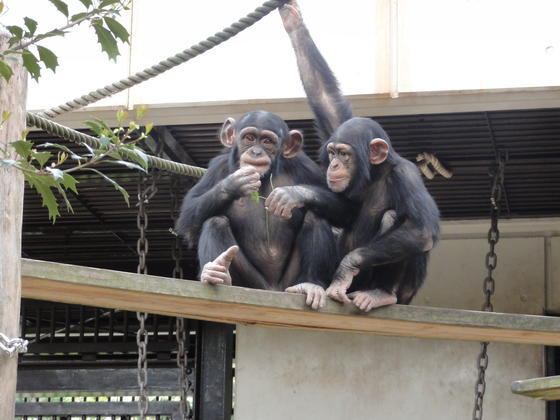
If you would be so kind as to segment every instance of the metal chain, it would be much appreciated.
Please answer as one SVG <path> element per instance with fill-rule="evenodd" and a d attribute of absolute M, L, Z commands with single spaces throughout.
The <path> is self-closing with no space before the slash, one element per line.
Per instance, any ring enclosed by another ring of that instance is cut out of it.
<path fill-rule="evenodd" d="M 148 220 L 147 207 L 151 198 L 155 195 L 157 191 L 156 180 L 152 173 L 149 175 L 151 179 L 151 184 L 147 186 L 148 177 L 145 173 L 141 173 L 138 180 L 137 224 L 140 234 L 137 243 L 137 251 L 139 259 L 137 270 L 137 274 L 148 274 L 146 262 L 146 258 L 149 248 L 149 243 L 146 234 L 148 226 Z M 149 402 L 147 396 L 148 373 L 147 372 L 147 355 L 148 333 L 145 327 L 145 323 L 148 313 L 138 312 L 136 314 L 139 324 L 136 339 L 138 350 L 137 372 L 138 376 L 139 394 L 138 406 L 141 420 L 145 419 L 147 414 Z"/>
<path fill-rule="evenodd" d="M 495 291 L 495 280 L 493 277 L 493 272 L 496 268 L 497 264 L 497 255 L 495 252 L 495 247 L 499 240 L 498 222 L 500 214 L 500 209 L 505 165 L 503 160 L 499 157 L 497 167 L 493 168 L 489 175 L 493 177 L 491 190 L 490 203 L 490 213 L 491 225 L 488 234 L 489 251 L 486 255 L 485 260 L 485 264 L 487 271 L 487 275 L 483 282 L 483 291 L 485 296 L 485 300 L 482 306 L 483 311 L 493 312 L 494 308 L 491 299 Z M 472 419 L 475 420 L 482 420 L 483 416 L 483 401 L 486 389 L 485 373 L 488 366 L 489 360 L 487 351 L 489 342 L 481 342 L 481 350 L 477 360 L 478 376 L 475 388 L 475 402 Z"/>
<path fill-rule="evenodd" d="M 185 326 L 185 320 L 182 318 L 176 318 L 176 328 L 177 352 L 176 361 L 178 369 L 178 377 L 180 392 L 180 400 L 181 418 L 184 420 L 192 419 L 193 413 L 188 400 L 189 393 L 192 388 L 192 385 L 188 377 L 188 340 L 189 336 Z M 174 226 L 177 219 L 180 207 L 179 199 L 177 199 L 181 184 L 180 179 L 175 176 L 171 176 L 171 183 L 170 194 L 171 204 L 170 209 L 172 222 Z M 175 263 L 172 275 L 173 278 L 183 279 L 183 270 L 181 265 L 182 255 L 182 245 L 181 238 L 175 234 L 174 245 L 172 251 L 172 257 Z"/>
<path fill-rule="evenodd" d="M 24 339 L 19 338 L 15 338 L 11 339 L 2 333 L 0 333 L 0 351 L 7 353 L 10 358 L 18 353 L 23 353 L 27 352 L 28 341 Z"/>

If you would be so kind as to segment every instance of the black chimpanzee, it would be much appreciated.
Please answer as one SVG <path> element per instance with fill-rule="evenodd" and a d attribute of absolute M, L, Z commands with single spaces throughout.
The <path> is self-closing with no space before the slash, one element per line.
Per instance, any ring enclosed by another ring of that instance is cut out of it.
<path fill-rule="evenodd" d="M 410 303 L 425 278 L 429 252 L 439 237 L 439 210 L 428 192 L 415 165 L 397 154 L 391 145 L 388 135 L 376 121 L 364 118 L 353 118 L 349 103 L 343 98 L 334 75 L 315 45 L 303 21 L 296 1 L 291 1 L 280 10 L 286 31 L 290 36 L 296 55 L 300 74 L 320 135 L 325 142 L 321 150 L 321 159 L 326 171 L 327 184 L 334 194 L 311 186 L 294 186 L 275 189 L 266 201 L 266 206 L 275 215 L 289 218 L 294 208 L 306 207 L 343 229 L 339 242 L 339 251 L 343 257 L 327 291 L 328 296 L 342 302 L 352 302 L 366 312 L 375 307 L 396 303 Z"/>
<path fill-rule="evenodd" d="M 282 118 L 267 111 L 254 111 L 243 115 L 238 122 L 229 117 L 222 126 L 220 138 L 227 150 L 210 162 L 208 170 L 203 177 L 186 195 L 176 227 L 177 232 L 185 236 L 191 247 L 198 241 L 198 254 L 201 271 L 201 281 L 213 284 L 220 283 L 248 287 L 307 294 L 307 304 L 316 309 L 325 303 L 326 295 L 323 287 L 336 269 L 336 248 L 334 236 L 328 223 L 303 209 L 296 211 L 290 221 L 271 216 L 264 208 L 264 199 L 275 187 L 310 184 L 328 191 L 320 168 L 301 149 L 304 136 L 297 130 L 290 131 Z"/>

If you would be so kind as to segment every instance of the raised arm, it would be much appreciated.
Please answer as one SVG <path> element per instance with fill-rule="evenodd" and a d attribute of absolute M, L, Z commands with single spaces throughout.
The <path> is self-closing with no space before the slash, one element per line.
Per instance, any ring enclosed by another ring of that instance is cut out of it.
<path fill-rule="evenodd" d="M 326 141 L 337 127 L 345 121 L 352 118 L 351 106 L 341 93 L 336 78 L 313 41 L 308 30 L 303 21 L 299 7 L 296 0 L 292 0 L 279 9 L 285 29 L 290 38 L 295 52 L 301 80 L 309 102 L 315 116 L 316 125 L 322 140 Z"/>

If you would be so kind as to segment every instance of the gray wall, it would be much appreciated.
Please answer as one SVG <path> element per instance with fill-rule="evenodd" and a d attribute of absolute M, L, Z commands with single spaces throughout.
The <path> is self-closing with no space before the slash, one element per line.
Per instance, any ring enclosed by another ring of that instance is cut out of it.
<path fill-rule="evenodd" d="M 425 340 L 367 335 L 285 330 L 238 325 L 237 335 L 236 386 L 236 418 L 240 420 L 337 419 L 471 419 L 476 377 L 476 359 L 480 347 L 479 343 L 441 340 Z M 545 309 L 560 310 L 560 221 L 556 219 L 511 221 L 500 223 L 501 238 L 497 247 L 498 259 L 496 278 L 495 310 L 501 312 L 542 314 Z M 488 224 L 477 222 L 445 223 L 443 239 L 433 253 L 426 284 L 413 303 L 417 305 L 472 309 L 479 309 L 483 300 L 482 284 L 485 274 L 484 257 L 488 249 L 486 238 Z M 490 362 L 487 374 L 487 389 L 484 408 L 484 419 L 545 420 L 545 402 L 511 394 L 510 385 L 513 380 L 544 375 L 543 346 L 491 344 L 489 352 Z"/>

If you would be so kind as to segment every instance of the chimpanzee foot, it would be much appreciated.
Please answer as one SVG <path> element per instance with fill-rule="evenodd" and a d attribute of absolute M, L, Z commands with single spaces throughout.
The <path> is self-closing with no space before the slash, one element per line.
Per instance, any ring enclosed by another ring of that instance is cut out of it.
<path fill-rule="evenodd" d="M 316 310 L 325 306 L 326 300 L 326 293 L 324 289 L 320 286 L 309 282 L 305 282 L 287 288 L 285 291 L 291 293 L 297 293 L 306 295 L 306 304 Z"/>
<path fill-rule="evenodd" d="M 352 299 L 353 303 L 360 309 L 365 312 L 367 312 L 374 308 L 395 304 L 397 302 L 397 298 L 395 294 L 388 293 L 384 290 L 380 289 L 375 289 L 373 290 L 357 291 L 349 294 L 348 296 Z"/>
<path fill-rule="evenodd" d="M 232 285 L 232 280 L 229 272 L 229 268 L 234 257 L 239 251 L 239 246 L 232 246 L 221 254 L 213 261 L 206 263 L 203 268 L 201 273 L 200 280 L 203 283 Z"/>

